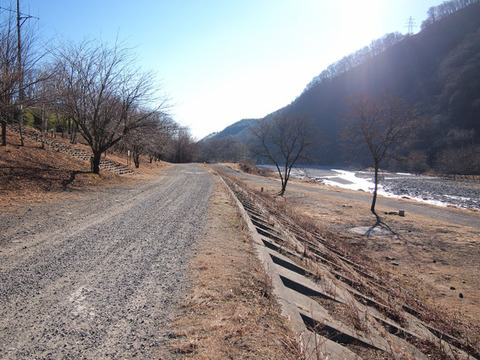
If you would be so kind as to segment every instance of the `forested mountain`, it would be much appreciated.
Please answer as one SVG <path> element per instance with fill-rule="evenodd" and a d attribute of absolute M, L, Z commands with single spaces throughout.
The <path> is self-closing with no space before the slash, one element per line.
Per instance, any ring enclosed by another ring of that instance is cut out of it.
<path fill-rule="evenodd" d="M 410 170 L 423 171 L 429 168 L 444 172 L 480 173 L 480 2 L 471 0 L 454 0 L 430 9 L 419 33 L 414 35 L 389 34 L 334 64 L 313 79 L 301 95 L 290 104 L 275 113 L 307 113 L 314 121 L 322 135 L 323 147 L 311 156 L 318 164 L 331 165 L 344 164 L 348 162 L 342 152 L 339 139 L 342 116 L 348 111 L 348 100 L 362 94 L 378 96 L 385 92 L 399 97 L 415 110 L 420 121 L 415 136 L 417 141 L 409 142 L 409 150 L 402 155 L 409 158 Z M 225 129 L 237 129 L 243 142 L 248 142 L 244 128 L 246 119 Z M 221 132 L 216 137 L 223 137 Z"/>
<path fill-rule="evenodd" d="M 227 127 L 220 132 L 210 135 L 206 138 L 218 138 L 216 139 L 232 136 L 237 138 L 240 140 L 247 141 L 248 137 L 248 130 L 249 126 L 255 122 L 255 119 L 243 119 Z"/>

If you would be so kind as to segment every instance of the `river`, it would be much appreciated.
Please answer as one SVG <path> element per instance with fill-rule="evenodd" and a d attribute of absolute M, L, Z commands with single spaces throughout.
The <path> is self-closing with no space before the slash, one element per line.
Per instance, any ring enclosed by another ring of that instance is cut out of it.
<path fill-rule="evenodd" d="M 378 192 L 381 195 L 389 197 L 397 197 L 410 198 L 419 201 L 441 206 L 456 206 L 460 208 L 467 208 L 480 210 L 480 182 L 476 181 L 466 181 L 450 180 L 443 177 L 435 176 L 420 175 L 405 173 L 381 172 L 380 177 Z M 311 166 L 292 168 L 292 176 L 310 179 L 329 186 L 336 186 L 353 190 L 369 192 L 373 192 L 374 186 L 374 173 L 370 171 L 356 171 L 339 168 L 320 166 L 317 167 Z M 275 166 L 262 166 L 276 172 Z"/>

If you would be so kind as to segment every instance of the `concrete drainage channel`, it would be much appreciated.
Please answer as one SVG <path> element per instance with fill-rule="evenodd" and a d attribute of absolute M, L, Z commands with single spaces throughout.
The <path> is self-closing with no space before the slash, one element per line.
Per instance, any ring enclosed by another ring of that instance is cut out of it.
<path fill-rule="evenodd" d="M 406 305 L 390 305 L 388 300 L 391 296 L 385 284 L 366 269 L 350 260 L 318 235 L 298 228 L 295 223 L 273 210 L 230 178 L 222 177 L 236 201 L 257 250 L 258 255 L 270 278 L 273 292 L 281 306 L 283 315 L 289 318 L 293 330 L 298 334 L 307 359 L 358 359 L 409 358 L 422 359 L 439 358 L 466 359 L 480 359 L 478 352 L 460 340 L 426 324 L 419 317 L 418 312 Z"/>

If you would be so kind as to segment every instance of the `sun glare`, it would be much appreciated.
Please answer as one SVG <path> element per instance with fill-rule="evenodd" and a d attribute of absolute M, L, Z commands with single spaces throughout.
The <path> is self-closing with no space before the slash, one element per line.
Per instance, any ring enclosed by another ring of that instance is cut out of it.
<path fill-rule="evenodd" d="M 385 4 L 385 2 L 381 0 L 366 0 L 364 1 L 350 0 L 338 2 L 341 10 L 340 34 L 343 42 L 349 44 L 348 48 L 354 51 L 364 46 L 369 45 L 371 41 L 380 36 L 379 32 L 381 20 L 380 15 Z"/>

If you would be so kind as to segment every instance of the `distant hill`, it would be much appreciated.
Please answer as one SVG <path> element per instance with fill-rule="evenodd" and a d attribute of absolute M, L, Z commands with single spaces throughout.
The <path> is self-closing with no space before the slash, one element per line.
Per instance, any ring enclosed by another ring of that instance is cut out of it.
<path fill-rule="evenodd" d="M 242 141 L 248 141 L 249 134 L 248 133 L 248 128 L 258 119 L 243 119 L 227 127 L 223 130 L 219 132 L 208 137 L 210 139 L 219 139 L 232 136 Z"/>
<path fill-rule="evenodd" d="M 348 162 L 339 150 L 340 119 L 348 110 L 348 104 L 346 100 L 362 93 L 379 96 L 382 92 L 391 93 L 401 98 L 416 110 L 424 125 L 417 133 L 418 139 L 409 154 L 421 155 L 423 166 L 417 166 L 419 171 L 433 168 L 443 172 L 480 172 L 480 3 L 475 1 L 463 8 L 459 7 L 460 2 L 455 0 L 443 4 L 437 8 L 430 9 L 428 19 L 422 24 L 422 31 L 415 35 L 390 34 L 334 64 L 313 79 L 300 96 L 289 105 L 276 112 L 309 114 L 322 133 L 322 137 L 327 144 L 318 152 L 310 155 L 323 165 L 343 164 Z M 216 136 L 231 135 L 248 143 L 248 135 L 245 131 L 252 119 L 239 121 L 221 132 Z M 445 13 L 446 5 L 452 5 L 447 9 L 450 13 Z M 434 15 L 442 11 L 442 17 Z"/>

